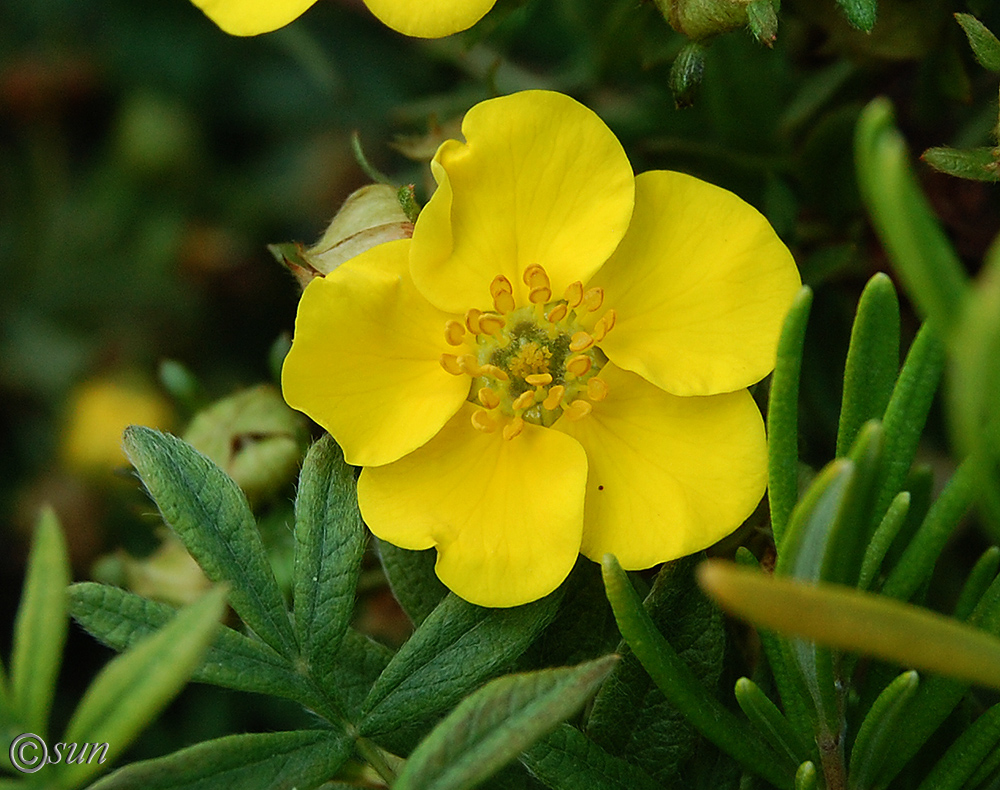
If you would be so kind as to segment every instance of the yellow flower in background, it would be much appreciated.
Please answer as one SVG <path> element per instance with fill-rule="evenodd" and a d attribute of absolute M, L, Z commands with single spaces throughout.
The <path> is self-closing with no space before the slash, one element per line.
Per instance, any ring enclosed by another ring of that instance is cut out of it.
<path fill-rule="evenodd" d="M 376 17 L 390 28 L 406 35 L 423 38 L 439 38 L 467 29 L 481 19 L 494 6 L 495 0 L 422 0 L 416 3 L 409 0 L 364 0 L 365 4 Z M 227 33 L 240 36 L 251 36 L 273 31 L 295 20 L 314 4 L 316 0 L 193 0 L 194 4 Z"/>
<path fill-rule="evenodd" d="M 379 245 L 308 285 L 300 302 L 292 347 L 283 367 L 285 399 L 331 432 L 350 463 L 364 467 L 358 485 L 360 509 L 373 534 L 404 549 L 438 549 L 437 574 L 450 589 L 476 605 L 513 606 L 537 599 L 559 586 L 580 553 L 594 560 L 613 552 L 626 569 L 641 569 L 703 549 L 733 531 L 756 507 L 766 487 L 766 442 L 762 417 L 746 388 L 773 368 L 780 325 L 800 282 L 792 257 L 762 215 L 736 196 L 685 174 L 657 171 L 635 177 L 619 141 L 594 113 L 562 94 L 531 91 L 483 102 L 470 110 L 462 124 L 466 142 L 446 141 L 431 162 L 438 188 L 418 218 L 412 238 Z"/>

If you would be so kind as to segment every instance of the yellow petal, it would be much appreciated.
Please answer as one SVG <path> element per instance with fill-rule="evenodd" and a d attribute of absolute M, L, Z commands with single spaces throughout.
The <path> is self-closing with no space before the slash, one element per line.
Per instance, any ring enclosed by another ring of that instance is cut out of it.
<path fill-rule="evenodd" d="M 315 0 L 193 0 L 194 4 L 199 8 L 225 32 L 236 36 L 250 36 L 273 31 L 292 22 L 312 6 Z"/>
<path fill-rule="evenodd" d="M 541 264 L 550 277 L 553 293 L 559 295 L 572 280 L 588 280 L 617 246 L 627 227 L 633 204 L 634 180 L 629 162 L 619 142 L 596 114 L 566 95 L 545 91 L 528 91 L 479 103 L 466 114 L 462 129 L 467 142 L 445 141 L 434 158 L 433 171 L 439 186 L 417 220 L 411 255 L 411 272 L 419 291 L 440 308 L 458 312 L 473 306 L 491 308 L 488 285 L 497 274 L 504 274 L 514 286 L 519 303 L 526 303 L 527 290 L 521 275 L 530 264 Z"/>
<path fill-rule="evenodd" d="M 366 523 L 379 538 L 408 549 L 438 548 L 437 574 L 450 589 L 466 600 L 482 606 L 509 607 L 538 599 L 555 589 L 566 578 L 578 555 L 582 529 L 587 460 L 580 445 L 562 433 L 527 424 L 520 435 L 508 441 L 498 431 L 486 435 L 472 427 L 471 416 L 476 408 L 467 403 L 437 436 L 420 449 L 387 466 L 363 469 L 358 488 L 359 504 Z"/>
<path fill-rule="evenodd" d="M 481 19 L 494 6 L 495 0 L 422 0 L 418 3 L 411 0 L 365 0 L 366 4 L 375 16 L 390 28 L 409 36 L 425 38 L 438 38 L 467 29 Z"/>
<path fill-rule="evenodd" d="M 629 230 L 617 251 L 590 284 L 605 287 L 605 304 L 616 310 L 617 322 L 600 347 L 616 363 L 675 395 L 708 395 L 741 389 L 763 378 L 774 366 L 779 329 L 801 281 L 791 255 L 763 216 L 733 193 L 683 174 L 655 170 L 636 178 L 636 207 Z"/>
<path fill-rule="evenodd" d="M 416 292 L 407 273 L 409 239 L 382 244 L 347 262 L 325 277 L 312 280 L 299 303 L 294 339 L 282 371 L 282 387 L 286 401 L 327 429 L 342 447 L 348 464 L 377 465 L 392 462 L 428 441 L 456 411 L 469 393 L 470 378 L 447 373 L 439 363 L 440 353 L 456 351 L 444 339 L 445 324 L 452 316 L 434 308 Z"/>
<path fill-rule="evenodd" d="M 750 515 L 762 497 L 766 482 L 766 442 L 762 417 L 747 390 L 713 396 L 682 398 L 665 393 L 636 375 L 608 363 L 599 376 L 609 384 L 606 399 L 594 404 L 592 413 L 574 423 L 563 418 L 554 427 L 577 439 L 586 451 L 589 463 L 582 554 L 599 562 L 605 553 L 614 553 L 626 569 L 644 568 L 699 551 L 731 533 Z"/>

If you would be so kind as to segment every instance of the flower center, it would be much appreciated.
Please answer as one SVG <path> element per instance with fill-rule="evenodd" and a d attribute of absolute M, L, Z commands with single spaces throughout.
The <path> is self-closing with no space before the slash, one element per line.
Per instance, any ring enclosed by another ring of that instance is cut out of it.
<path fill-rule="evenodd" d="M 580 316 L 602 309 L 603 291 L 600 287 L 585 290 L 580 280 L 569 285 L 561 299 L 553 299 L 549 277 L 538 264 L 527 267 L 522 278 L 529 289 L 527 305 L 516 306 L 510 281 L 500 274 L 489 285 L 495 311 L 467 310 L 463 321 L 451 320 L 445 326 L 445 338 L 451 346 L 466 346 L 466 354 L 441 354 L 441 364 L 450 374 L 471 376 L 468 400 L 481 406 L 472 416 L 473 426 L 486 433 L 502 427 L 504 437 L 511 440 L 522 431 L 525 422 L 548 427 L 564 415 L 574 421 L 589 415 L 595 402 L 603 400 L 609 391 L 606 382 L 597 375 L 608 360 L 597 345 L 615 325 L 615 310 L 607 310 L 589 332 L 578 320 Z"/>

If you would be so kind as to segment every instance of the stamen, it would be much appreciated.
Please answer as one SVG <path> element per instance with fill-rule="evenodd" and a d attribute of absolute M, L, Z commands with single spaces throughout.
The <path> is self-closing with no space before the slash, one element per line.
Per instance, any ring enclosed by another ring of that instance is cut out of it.
<path fill-rule="evenodd" d="M 490 377 L 502 382 L 505 382 L 509 380 L 508 374 L 497 366 L 491 364 L 487 364 L 479 367 L 479 375 Z"/>
<path fill-rule="evenodd" d="M 525 270 L 522 276 L 525 284 L 532 289 L 543 286 L 550 287 L 550 281 L 547 274 L 542 266 L 538 264 L 531 264 Z"/>
<path fill-rule="evenodd" d="M 445 330 L 445 338 L 447 343 L 454 346 L 457 346 L 462 344 L 466 329 L 463 324 L 455 320 L 450 320 L 446 323 Z"/>
<path fill-rule="evenodd" d="M 499 397 L 494 390 L 488 387 L 483 387 L 478 391 L 477 396 L 480 403 L 488 409 L 496 408 L 500 403 Z"/>
<path fill-rule="evenodd" d="M 564 293 L 564 297 L 568 304 L 569 308 L 577 308 L 581 303 L 584 296 L 584 289 L 581 281 L 576 281 L 568 285 Z"/>
<path fill-rule="evenodd" d="M 550 384 L 554 378 L 548 373 L 538 373 L 525 376 L 525 381 L 532 386 L 544 386 Z"/>
<path fill-rule="evenodd" d="M 504 439 L 511 440 L 520 434 L 523 430 L 524 426 L 524 422 L 523 418 L 519 416 L 515 416 L 509 424 L 505 425 L 502 432 Z"/>
<path fill-rule="evenodd" d="M 567 360 L 566 365 L 566 372 L 575 377 L 581 377 L 589 371 L 592 365 L 592 361 L 590 357 L 585 355 L 576 355 Z"/>
<path fill-rule="evenodd" d="M 457 363 L 462 372 L 474 377 L 484 375 L 484 371 L 479 365 L 474 355 L 470 354 L 465 354 L 457 357 Z"/>
<path fill-rule="evenodd" d="M 603 303 L 604 295 L 603 288 L 596 287 L 587 290 L 583 297 L 583 305 L 587 311 L 593 312 L 599 309 Z"/>
<path fill-rule="evenodd" d="M 578 399 L 569 404 L 564 411 L 564 415 L 571 421 L 577 421 L 589 415 L 592 411 L 592 405 L 586 401 Z"/>
<path fill-rule="evenodd" d="M 506 321 L 501 315 L 485 314 L 479 318 L 479 326 L 482 333 L 489 335 L 494 335 L 504 328 Z"/>
<path fill-rule="evenodd" d="M 546 319 L 551 323 L 557 323 L 563 319 L 567 314 L 569 309 L 566 303 L 562 303 L 552 308 L 546 316 Z"/>
<path fill-rule="evenodd" d="M 594 339 L 589 333 L 582 331 L 578 331 L 572 337 L 569 346 L 569 350 L 573 352 L 580 352 L 589 349 L 594 343 Z"/>
<path fill-rule="evenodd" d="M 549 390 L 548 394 L 542 403 L 542 406 L 549 411 L 555 410 L 559 405 L 565 392 L 565 386 L 561 385 L 556 385 Z"/>
<path fill-rule="evenodd" d="M 591 401 L 598 402 L 603 400 L 607 397 L 609 390 L 607 383 L 602 379 L 595 376 L 588 380 L 587 385 L 587 396 Z"/>
<path fill-rule="evenodd" d="M 462 375 L 464 372 L 460 365 L 459 361 L 455 354 L 442 353 L 439 359 L 441 365 L 445 371 L 454 375 Z"/>
<path fill-rule="evenodd" d="M 482 331 L 480 327 L 480 318 L 482 315 L 482 311 L 476 308 L 470 308 L 465 315 L 465 323 L 470 332 L 479 335 Z"/>
<path fill-rule="evenodd" d="M 495 298 L 499 293 L 513 293 L 513 288 L 511 282 L 503 275 L 497 275 L 490 284 L 490 295 Z"/>
<path fill-rule="evenodd" d="M 493 297 L 493 302 L 495 310 L 501 314 L 507 314 L 515 309 L 515 302 L 512 294 L 505 291 L 497 294 Z"/>
<path fill-rule="evenodd" d="M 610 309 L 596 323 L 592 332 L 595 342 L 600 342 L 615 325 L 616 318 L 616 314 L 614 310 Z"/>
<path fill-rule="evenodd" d="M 551 289 L 548 284 L 543 284 L 531 288 L 528 297 L 529 301 L 534 304 L 544 304 L 551 301 L 552 295 Z"/>
<path fill-rule="evenodd" d="M 534 404 L 535 393 L 532 389 L 524 392 L 514 400 L 510 407 L 514 410 L 519 411 L 528 408 Z"/>
<path fill-rule="evenodd" d="M 474 428 L 484 433 L 491 433 L 495 431 L 498 426 L 498 422 L 485 410 L 477 410 L 472 414 L 471 421 Z"/>

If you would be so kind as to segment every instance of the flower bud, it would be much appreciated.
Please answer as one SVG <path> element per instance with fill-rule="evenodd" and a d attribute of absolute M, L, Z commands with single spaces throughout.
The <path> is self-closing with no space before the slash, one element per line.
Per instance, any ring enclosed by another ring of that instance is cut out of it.
<path fill-rule="evenodd" d="M 182 438 L 217 463 L 243 490 L 251 504 L 267 500 L 294 479 L 307 439 L 303 418 L 287 406 L 276 389 L 267 384 L 239 392 L 216 403 L 196 415 Z"/>
<path fill-rule="evenodd" d="M 656 0 L 657 6 L 673 29 L 696 42 L 747 25 L 747 7 L 749 0 Z"/>

